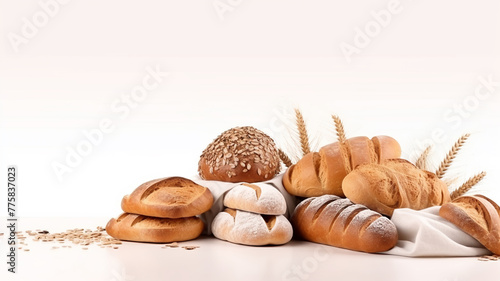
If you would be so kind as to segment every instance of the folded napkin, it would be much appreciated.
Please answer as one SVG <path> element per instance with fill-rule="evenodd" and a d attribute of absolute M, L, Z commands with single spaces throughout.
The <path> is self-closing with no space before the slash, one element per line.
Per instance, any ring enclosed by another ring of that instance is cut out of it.
<path fill-rule="evenodd" d="M 440 206 L 436 206 L 424 210 L 400 209 L 395 210 L 391 219 L 398 229 L 399 240 L 396 246 L 392 249 L 382 253 L 387 254 L 412 257 L 447 256 L 477 256 L 490 253 L 487 249 L 482 246 L 478 241 L 438 215 Z M 211 235 L 211 223 L 215 216 L 224 209 L 223 202 L 224 194 L 231 189 L 241 183 L 232 183 L 217 181 L 211 181 L 203 180 L 198 177 L 193 179 L 197 183 L 210 189 L 214 197 L 214 203 L 211 209 L 199 217 L 205 222 L 205 227 L 204 234 Z M 284 217 L 290 218 L 298 202 L 295 196 L 290 195 L 282 185 L 283 173 L 268 181 L 252 184 L 261 185 L 266 184 L 277 188 L 283 195 L 287 203 L 287 212 Z"/>
<path fill-rule="evenodd" d="M 419 211 L 405 208 L 395 210 L 391 219 L 397 227 L 399 238 L 397 245 L 392 249 L 383 254 L 388 254 L 413 257 L 446 256 L 477 256 L 490 253 L 487 249 L 471 236 L 461 230 L 453 224 L 445 219 L 439 216 L 440 205 Z"/>

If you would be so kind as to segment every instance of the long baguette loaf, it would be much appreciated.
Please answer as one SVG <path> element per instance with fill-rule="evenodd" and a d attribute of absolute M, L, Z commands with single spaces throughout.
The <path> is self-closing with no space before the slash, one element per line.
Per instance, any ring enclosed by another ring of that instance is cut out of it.
<path fill-rule="evenodd" d="M 289 167 L 283 178 L 283 184 L 289 193 L 296 196 L 307 197 L 319 196 L 326 194 L 332 194 L 344 197 L 342 186 L 342 181 L 347 174 L 359 165 L 367 163 L 377 163 L 381 160 L 400 157 L 401 153 L 401 149 L 399 143 L 393 138 L 386 136 L 375 136 L 371 140 L 367 137 L 356 137 L 348 139 L 343 143 L 336 142 L 323 147 L 317 152 L 312 152 L 307 154 L 296 164 Z"/>
<path fill-rule="evenodd" d="M 500 208 L 493 200 L 481 195 L 475 195 L 473 196 L 465 196 L 459 197 L 451 202 L 444 205 L 440 208 L 439 215 L 454 224 L 459 228 L 473 237 L 477 240 L 489 250 L 495 254 L 500 256 Z"/>
<path fill-rule="evenodd" d="M 394 224 L 388 219 L 362 205 L 352 203 L 350 200 L 341 198 L 334 195 L 322 195 L 324 196 L 307 198 L 298 205 L 295 210 L 291 220 L 296 234 L 309 241 L 320 243 L 352 250 L 367 252 L 380 252 L 388 250 L 396 245 L 398 238 L 397 230 Z"/>
<path fill-rule="evenodd" d="M 451 200 L 448 189 L 445 183 L 439 179 L 436 175 L 427 171 L 418 169 L 411 163 L 403 159 L 390 159 L 382 161 L 379 165 L 374 163 L 361 165 L 344 178 L 342 186 L 344 192 L 347 197 L 355 203 L 364 205 L 371 209 L 391 217 L 394 210 L 398 208 L 409 208 L 418 210 L 433 206 L 443 205 Z"/>

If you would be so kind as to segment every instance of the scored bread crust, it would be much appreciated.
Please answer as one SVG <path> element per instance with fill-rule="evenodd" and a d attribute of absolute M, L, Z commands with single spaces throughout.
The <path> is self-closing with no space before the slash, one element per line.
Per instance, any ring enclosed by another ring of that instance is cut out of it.
<path fill-rule="evenodd" d="M 395 246 L 398 240 L 398 235 L 396 227 L 392 221 L 376 212 L 369 209 L 362 205 L 352 203 L 350 200 L 333 195 L 325 195 L 318 197 L 311 197 L 306 199 L 297 205 L 291 220 L 296 234 L 306 240 L 314 242 L 352 250 L 373 253 L 386 251 Z"/>
<path fill-rule="evenodd" d="M 216 238 L 238 244 L 257 246 L 266 245 L 280 245 L 288 243 L 293 238 L 293 229 L 289 221 L 282 215 L 277 216 L 273 215 L 264 215 L 227 208 L 225 210 L 217 214 L 212 223 L 212 233 Z"/>
<path fill-rule="evenodd" d="M 418 210 L 433 206 L 443 205 L 451 200 L 448 189 L 445 183 L 439 179 L 436 175 L 427 171 L 418 169 L 413 164 L 406 160 L 402 159 L 387 159 L 378 164 L 374 163 L 361 165 L 345 177 L 342 186 L 345 196 L 355 203 L 364 205 L 373 210 L 388 216 L 392 216 L 393 211 L 398 208 L 409 208 Z"/>
<path fill-rule="evenodd" d="M 471 196 L 462 196 L 455 199 L 451 202 L 445 204 L 440 208 L 439 215 L 452 223 L 462 230 L 476 239 L 489 250 L 496 255 L 500 255 L 500 207 L 492 200 L 482 195 L 475 195 Z"/>
<path fill-rule="evenodd" d="M 362 136 L 348 139 L 343 143 L 335 142 L 322 147 L 318 152 L 312 152 L 307 154 L 299 161 L 294 165 L 290 166 L 285 173 L 283 179 L 283 185 L 290 194 L 303 197 L 309 197 L 320 196 L 326 194 L 331 194 L 343 197 L 345 196 L 342 188 L 342 181 L 351 171 L 361 164 L 372 163 L 377 163 L 386 159 L 399 158 L 401 154 L 401 148 L 398 142 L 390 136 L 376 136 L 371 139 L 367 137 Z"/>
<path fill-rule="evenodd" d="M 286 213 L 287 206 L 285 199 L 281 193 L 281 192 L 272 186 L 267 184 L 248 184 L 244 183 L 233 188 L 226 193 L 224 197 L 224 206 L 234 209 L 236 209 L 256 213 L 268 215 L 282 215 Z"/>
<path fill-rule="evenodd" d="M 106 232 L 111 236 L 117 239 L 130 241 L 143 242 L 162 243 L 191 240 L 197 238 L 202 232 L 204 228 L 204 224 L 200 218 L 196 217 L 179 218 L 175 219 L 167 218 L 158 218 L 150 217 L 134 214 L 122 213 L 117 219 L 113 218 L 109 221 L 106 227 Z"/>
<path fill-rule="evenodd" d="M 155 179 L 142 184 L 129 195 L 124 196 L 122 200 L 121 207 L 124 212 L 163 218 L 174 218 L 189 217 L 199 215 L 209 210 L 213 204 L 213 197 L 209 189 L 195 183 L 188 179 L 180 177 L 169 177 L 167 178 Z"/>

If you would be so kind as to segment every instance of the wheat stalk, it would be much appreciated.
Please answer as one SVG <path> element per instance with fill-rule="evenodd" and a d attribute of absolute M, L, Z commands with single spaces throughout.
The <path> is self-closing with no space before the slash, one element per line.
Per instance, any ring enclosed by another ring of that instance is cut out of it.
<path fill-rule="evenodd" d="M 482 172 L 470 178 L 458 188 L 456 190 L 452 192 L 450 196 L 452 200 L 459 197 L 463 195 L 467 192 L 475 185 L 479 182 L 486 176 L 486 172 Z"/>
<path fill-rule="evenodd" d="M 310 152 L 310 148 L 308 136 L 306 127 L 305 122 L 301 113 L 298 109 L 295 109 L 296 117 L 297 128 L 298 130 L 300 141 L 303 155 L 305 155 Z"/>
<path fill-rule="evenodd" d="M 428 146 L 422 153 L 415 163 L 415 166 L 420 169 L 426 170 L 427 168 L 427 159 L 430 152 L 431 146 Z"/>
<path fill-rule="evenodd" d="M 278 150 L 278 154 L 281 160 L 285 165 L 287 168 L 291 166 L 293 164 L 291 160 L 283 150 L 279 149 Z"/>
<path fill-rule="evenodd" d="M 458 152 L 461 148 L 467 139 L 470 135 L 471 134 L 465 134 L 458 139 L 453 146 L 446 156 L 444 160 L 441 163 L 438 169 L 435 174 L 441 179 L 442 178 L 456 156 Z"/>
<path fill-rule="evenodd" d="M 332 115 L 332 119 L 334 120 L 336 132 L 338 139 L 339 143 L 343 143 L 346 141 L 346 137 L 345 132 L 341 119 L 336 115 Z"/>

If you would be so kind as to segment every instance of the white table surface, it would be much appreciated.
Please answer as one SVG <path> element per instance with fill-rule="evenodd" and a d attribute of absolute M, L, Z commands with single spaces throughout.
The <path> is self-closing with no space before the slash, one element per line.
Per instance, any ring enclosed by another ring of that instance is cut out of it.
<path fill-rule="evenodd" d="M 456 258 L 410 258 L 377 254 L 369 254 L 346 250 L 304 241 L 294 241 L 282 246 L 255 247 L 238 245 L 219 240 L 213 237 L 201 237 L 193 241 L 181 242 L 179 246 L 190 245 L 200 246 L 192 251 L 181 248 L 162 248 L 163 244 L 124 242 L 118 249 L 101 248 L 95 244 L 89 246 L 88 250 L 73 244 L 71 248 L 52 249 L 56 244 L 52 242 L 36 242 L 27 237 L 26 243 L 30 251 L 18 250 L 18 271 L 15 275 L 8 272 L 4 262 L 0 274 L 0 280 L 95 280 L 118 281 L 153 280 L 385 280 L 498 280 L 500 273 L 500 261 L 479 261 L 478 257 Z M 98 226 L 105 226 L 109 218 L 20 218 L 18 222 L 18 230 L 47 230 L 53 233 L 75 228 L 87 228 L 94 229 Z M 6 229 L 4 225 L 0 230 L 4 235 L 0 237 L 0 251 L 5 258 L 7 251 Z"/>

